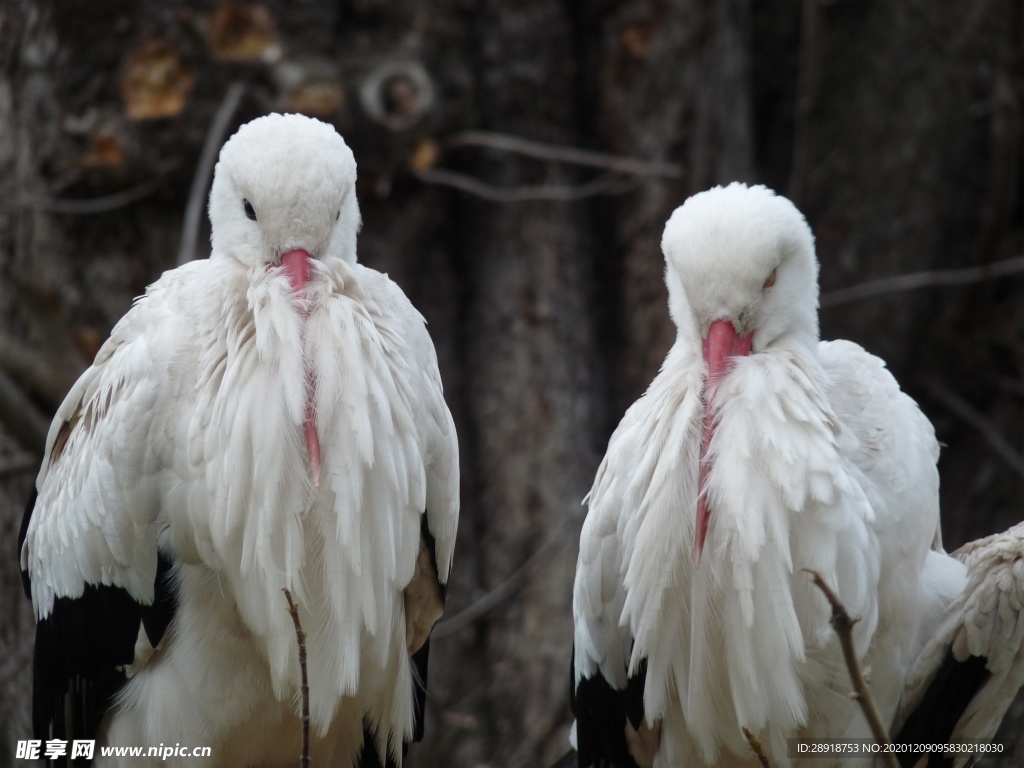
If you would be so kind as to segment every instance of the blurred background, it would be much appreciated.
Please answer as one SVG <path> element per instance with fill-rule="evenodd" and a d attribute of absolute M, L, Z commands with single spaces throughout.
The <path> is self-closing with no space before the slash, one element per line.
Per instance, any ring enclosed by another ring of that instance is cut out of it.
<path fill-rule="evenodd" d="M 667 215 L 691 193 L 734 180 L 764 183 L 795 200 L 813 226 L 821 265 L 823 338 L 851 338 L 882 357 L 934 423 L 944 446 L 941 467 L 946 549 L 1006 527 L 1024 517 L 1024 299 L 1021 196 L 1022 4 L 1019 0 L 950 3 L 847 0 L 266 0 L 261 3 L 171 0 L 3 0 L 0 20 L 0 542 L 0 765 L 13 761 L 15 740 L 28 738 L 33 621 L 18 578 L 15 540 L 50 418 L 66 392 L 135 297 L 164 270 L 209 252 L 205 202 L 214 153 L 239 124 L 270 111 L 300 111 L 334 123 L 356 153 L 363 222 L 358 258 L 396 280 L 428 319 L 463 451 L 462 521 L 447 613 L 432 646 L 426 742 L 409 752 L 412 765 L 534 766 L 563 753 L 567 739 L 571 596 L 583 499 L 614 425 L 656 372 L 675 334 L 666 309 L 659 241 Z M 1019 705 L 1004 732 L 1018 739 L 1024 719 Z"/>

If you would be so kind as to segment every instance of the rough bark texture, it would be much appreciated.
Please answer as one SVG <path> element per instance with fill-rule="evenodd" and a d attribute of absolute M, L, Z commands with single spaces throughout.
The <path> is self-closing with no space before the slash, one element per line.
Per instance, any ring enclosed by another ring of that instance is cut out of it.
<path fill-rule="evenodd" d="M 934 4 L 837 1 L 574 0 L 350 0 L 264 3 L 282 53 L 275 62 L 226 61 L 212 52 L 217 2 L 11 0 L 0 5 L 0 425 L 0 540 L 10 543 L 0 568 L 0 764 L 27 733 L 32 621 L 12 549 L 45 426 L 64 393 L 134 297 L 177 259 L 181 224 L 202 144 L 231 82 L 246 88 L 228 129 L 269 110 L 305 109 L 335 123 L 357 155 L 364 222 L 359 258 L 393 276 L 427 316 L 463 450 L 463 516 L 447 615 L 501 596 L 469 622 L 458 619 L 433 645 L 426 742 L 409 753 L 414 765 L 538 765 L 563 752 L 568 725 L 567 667 L 571 638 L 571 585 L 584 496 L 612 428 L 654 375 L 675 333 L 667 315 L 659 240 L 667 215 L 691 193 L 733 179 L 766 183 L 799 202 L 817 236 L 823 291 L 908 272 L 978 266 L 1021 255 L 1021 1 Z M 1024 306 L 1020 274 L 996 280 L 878 295 L 822 310 L 822 336 L 852 338 L 881 356 L 933 420 L 945 447 L 941 463 L 946 547 L 1007 527 L 1024 509 L 1020 456 L 1024 439 Z M 137 52 L 157 39 L 180 61 L 182 110 L 161 120 L 131 120 L 121 88 Z M 679 172 L 666 176 L 617 174 L 456 141 L 468 129 L 670 163 Z M 532 188 L 576 189 L 597 181 L 610 193 L 555 201 L 527 193 Z M 467 178 L 481 182 L 528 199 L 500 204 L 465 189 Z M 985 425 L 1001 436 L 1016 458 L 993 450 Z M 98 198 L 110 209 L 92 213 L 79 202 Z M 1020 733 L 1021 707 L 1004 733 Z"/>

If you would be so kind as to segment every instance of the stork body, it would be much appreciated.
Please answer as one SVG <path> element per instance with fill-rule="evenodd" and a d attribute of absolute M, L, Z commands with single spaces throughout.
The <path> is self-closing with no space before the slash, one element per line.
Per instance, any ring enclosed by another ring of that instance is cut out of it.
<path fill-rule="evenodd" d="M 356 263 L 355 163 L 348 148 L 330 126 L 297 115 L 272 115 L 247 124 L 223 147 L 211 194 L 212 256 L 164 274 L 117 325 L 92 366 L 73 387 L 51 426 L 35 504 L 27 514 L 20 557 L 37 616 L 34 719 L 37 738 L 98 738 L 100 745 L 211 745 L 215 765 L 291 765 L 300 752 L 298 649 L 282 588 L 291 590 L 306 634 L 313 761 L 348 766 L 359 758 L 400 764 L 405 744 L 422 733 L 422 694 L 410 658 L 414 654 L 424 678 L 428 635 L 441 610 L 458 520 L 458 455 L 454 428 L 443 398 L 435 353 L 421 317 L 389 278 Z"/>
<path fill-rule="evenodd" d="M 853 630 L 858 656 L 871 670 L 872 690 L 885 719 L 894 715 L 908 667 L 945 606 L 963 586 L 963 566 L 941 552 L 938 511 L 937 444 L 932 426 L 877 359 L 849 341 L 820 342 L 817 319 L 817 267 L 810 230 L 793 204 L 763 188 L 735 184 L 693 196 L 669 219 L 663 240 L 671 315 L 679 334 L 649 391 L 629 409 L 612 437 L 589 497 L 574 590 L 575 635 L 573 680 L 580 765 L 757 765 L 740 729 L 747 728 L 761 741 L 774 765 L 790 765 L 787 737 L 870 737 L 870 732 L 849 692 L 849 677 L 829 623 L 829 607 L 800 569 L 814 569 L 837 591 L 850 613 L 862 617 Z"/>

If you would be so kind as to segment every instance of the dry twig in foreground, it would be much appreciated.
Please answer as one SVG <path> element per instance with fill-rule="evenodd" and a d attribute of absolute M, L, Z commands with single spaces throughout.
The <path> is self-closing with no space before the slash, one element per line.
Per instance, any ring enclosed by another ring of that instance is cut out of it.
<path fill-rule="evenodd" d="M 771 764 L 764 752 L 760 742 L 746 727 L 742 727 L 742 731 L 751 749 L 757 757 L 762 768 L 771 768 Z"/>
<path fill-rule="evenodd" d="M 854 688 L 853 695 L 861 706 L 875 739 L 881 745 L 891 745 L 892 741 L 874 703 L 857 658 L 852 636 L 852 628 L 859 618 L 851 618 L 842 603 L 817 572 L 810 569 L 801 569 L 811 576 L 813 582 L 823 593 L 831 606 L 832 614 L 830 622 L 839 638 L 847 668 Z M 890 768 L 900 768 L 894 754 L 891 750 L 882 756 L 883 764 Z"/>
<path fill-rule="evenodd" d="M 298 613 L 297 605 L 293 601 L 290 591 L 286 588 L 282 588 L 288 603 L 288 609 L 295 627 L 299 652 L 299 659 L 301 676 L 302 730 L 302 751 L 300 759 L 300 768 L 310 768 L 309 724 L 310 720 L 309 711 L 309 696 L 305 640 L 306 634 L 302 629 Z"/>

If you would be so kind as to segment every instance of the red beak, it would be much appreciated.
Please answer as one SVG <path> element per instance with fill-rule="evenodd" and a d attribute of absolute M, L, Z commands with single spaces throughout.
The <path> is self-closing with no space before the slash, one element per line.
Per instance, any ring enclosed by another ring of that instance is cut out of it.
<path fill-rule="evenodd" d="M 699 465 L 699 490 L 695 537 L 695 567 L 699 567 L 710 518 L 710 508 L 708 504 L 706 483 L 710 467 L 709 461 L 706 457 L 714 431 L 714 410 L 710 401 L 709 386 L 727 374 L 730 358 L 749 355 L 751 348 L 753 332 L 740 336 L 732 323 L 726 320 L 718 320 L 712 323 L 702 344 L 703 358 L 707 368 L 707 375 L 702 395 L 705 405 Z"/>
<path fill-rule="evenodd" d="M 311 254 L 301 248 L 287 252 L 281 256 L 281 262 L 292 286 L 294 292 L 299 295 L 304 295 L 306 286 L 310 280 L 313 269 Z"/>

